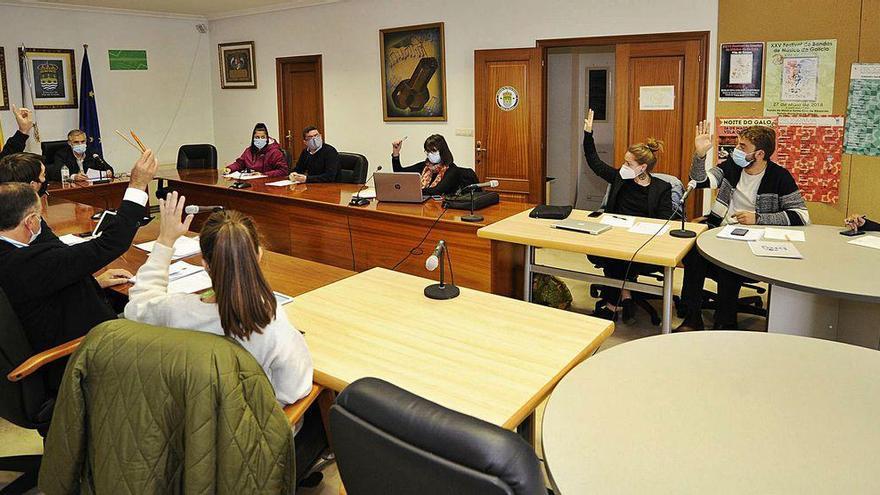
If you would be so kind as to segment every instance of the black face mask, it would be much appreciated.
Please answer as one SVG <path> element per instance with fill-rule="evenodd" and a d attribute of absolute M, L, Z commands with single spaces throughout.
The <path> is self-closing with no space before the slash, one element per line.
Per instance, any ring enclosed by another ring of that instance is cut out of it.
<path fill-rule="evenodd" d="M 43 183 L 42 181 L 38 192 L 38 196 L 42 197 L 47 195 L 48 183 L 49 182 L 44 181 Z"/>

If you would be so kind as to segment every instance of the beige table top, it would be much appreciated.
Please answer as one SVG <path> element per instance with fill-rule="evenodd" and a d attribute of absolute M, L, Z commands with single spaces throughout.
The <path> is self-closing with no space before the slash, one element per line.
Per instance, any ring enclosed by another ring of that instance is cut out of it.
<path fill-rule="evenodd" d="M 804 259 L 791 259 L 759 257 L 752 253 L 747 242 L 717 238 L 718 229 L 711 230 L 700 236 L 697 241 L 698 248 L 704 256 L 717 264 L 743 276 L 801 291 L 868 302 L 880 302 L 880 250 L 849 244 L 853 238 L 840 235 L 841 227 L 818 225 L 803 227 L 783 227 L 788 229 L 805 231 L 805 242 L 793 242 Z M 865 235 L 880 235 L 876 233 L 869 233 Z"/>
<path fill-rule="evenodd" d="M 788 335 L 751 332 L 696 332 L 643 338 L 605 350 L 575 368 L 556 386 L 543 416 L 543 448 L 550 476 L 563 495 L 578 494 L 853 494 L 880 493 L 877 461 L 880 457 L 880 355 L 878 351 L 825 340 Z"/>
<path fill-rule="evenodd" d="M 314 362 L 316 382 L 338 391 L 357 379 L 369 376 L 381 378 L 439 404 L 507 428 L 514 428 L 535 409 L 567 371 L 590 355 L 613 332 L 613 324 L 607 321 L 464 288 L 458 298 L 445 301 L 429 300 L 423 294 L 423 288 L 433 281 L 380 268 L 374 268 L 295 298 L 286 308 L 288 316 L 298 329 L 303 331 Z"/>
<path fill-rule="evenodd" d="M 629 260 L 635 251 L 647 241 L 651 236 L 627 232 L 627 228 L 615 227 L 599 235 L 592 235 L 556 229 L 549 227 L 560 220 L 535 219 L 528 216 L 531 209 L 499 221 L 477 230 L 478 237 L 537 247 Z M 639 253 L 634 261 L 668 267 L 676 267 L 694 244 L 695 238 L 685 239 L 673 238 L 668 232 L 651 240 Z M 574 209 L 568 219 L 574 218 L 597 222 L 602 219 L 587 219 L 588 211 Z M 686 228 L 699 234 L 707 229 L 706 224 L 686 223 Z M 646 222 L 662 224 L 663 220 L 636 217 L 636 222 Z M 670 229 L 680 228 L 680 221 L 670 221 Z"/>

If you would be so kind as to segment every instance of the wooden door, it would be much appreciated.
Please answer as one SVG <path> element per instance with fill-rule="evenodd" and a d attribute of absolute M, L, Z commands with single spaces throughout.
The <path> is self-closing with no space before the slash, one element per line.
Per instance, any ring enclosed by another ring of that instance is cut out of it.
<path fill-rule="evenodd" d="M 631 144 L 645 141 L 648 136 L 664 140 L 665 146 L 654 171 L 677 176 L 687 185 L 693 149 L 695 124 L 705 117 L 706 88 L 705 47 L 701 39 L 664 42 L 622 43 L 616 45 L 616 113 L 618 117 L 615 129 L 615 159 L 622 162 L 627 147 Z M 673 100 L 671 109 L 653 110 L 640 107 L 640 93 L 663 90 L 659 87 L 672 87 Z M 689 207 L 689 214 L 693 219 L 702 208 L 701 195 L 694 195 Z"/>
<path fill-rule="evenodd" d="M 503 199 L 540 204 L 544 203 L 545 185 L 545 171 L 541 125 L 542 79 L 540 52 L 535 48 L 519 49 L 478 50 L 474 52 L 475 60 L 475 169 L 481 181 L 496 179 L 501 183 L 497 190 Z"/>
<path fill-rule="evenodd" d="M 324 135 L 321 55 L 309 56 L 280 58 L 276 59 L 276 70 L 278 101 L 279 129 L 278 139 L 280 144 L 290 152 L 294 163 L 303 148 L 302 131 L 306 126 L 313 125 Z"/>

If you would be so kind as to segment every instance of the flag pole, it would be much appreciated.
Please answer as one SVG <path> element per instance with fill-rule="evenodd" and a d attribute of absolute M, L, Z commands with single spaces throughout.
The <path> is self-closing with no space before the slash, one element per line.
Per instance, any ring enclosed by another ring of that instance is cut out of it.
<path fill-rule="evenodd" d="M 26 46 L 22 41 L 20 49 L 20 62 L 22 82 L 21 89 L 22 97 L 22 104 L 25 108 L 30 107 L 29 109 L 33 118 L 33 122 L 34 138 L 37 143 L 41 142 L 39 129 L 36 117 L 35 100 L 36 97 L 33 85 L 33 79 L 27 61 Z M 30 96 L 30 105 L 26 104 L 28 100 L 27 96 Z M 27 89 L 28 95 L 25 92 Z"/>

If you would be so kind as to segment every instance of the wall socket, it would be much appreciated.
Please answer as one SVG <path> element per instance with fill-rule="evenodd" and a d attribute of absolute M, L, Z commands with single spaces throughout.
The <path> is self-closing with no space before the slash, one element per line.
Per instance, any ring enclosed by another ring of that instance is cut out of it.
<path fill-rule="evenodd" d="M 456 136 L 460 136 L 473 137 L 474 135 L 474 129 L 470 128 L 458 128 L 454 131 Z"/>

